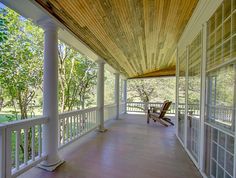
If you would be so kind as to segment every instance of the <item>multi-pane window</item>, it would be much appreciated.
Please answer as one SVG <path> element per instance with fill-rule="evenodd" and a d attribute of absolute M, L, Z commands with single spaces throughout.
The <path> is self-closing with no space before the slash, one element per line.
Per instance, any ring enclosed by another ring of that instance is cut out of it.
<path fill-rule="evenodd" d="M 185 110 L 185 105 L 186 89 L 185 91 L 186 83 L 186 65 L 187 53 L 185 50 L 179 58 L 179 78 L 178 93 L 179 91 L 178 100 L 179 100 L 178 105 L 178 134 L 181 140 L 184 142 L 184 128 Z"/>
<path fill-rule="evenodd" d="M 207 86 L 206 101 L 207 111 L 205 121 L 205 172 L 208 177 L 221 178 L 230 178 L 235 177 L 233 169 L 235 169 L 234 160 L 234 149 L 235 135 L 234 131 L 235 127 L 235 92 L 236 94 L 235 86 L 236 72 L 236 22 L 236 0 L 224 0 L 209 20 L 207 24 L 207 68 Z"/>
<path fill-rule="evenodd" d="M 210 126 L 206 126 L 205 138 L 206 138 L 205 163 L 205 172 L 209 177 L 226 178 L 232 178 L 233 176 L 234 162 L 234 137 L 219 130 Z"/>
<path fill-rule="evenodd" d="M 187 63 L 188 69 L 187 73 L 188 79 L 187 78 L 188 83 L 187 84 L 188 88 L 187 101 L 188 110 L 187 114 L 187 147 L 193 157 L 198 162 L 199 152 L 200 120 L 200 102 L 201 80 L 201 68 L 202 46 L 202 38 L 201 31 L 197 36 L 192 42 L 189 46 L 188 54 L 188 59 Z"/>
<path fill-rule="evenodd" d="M 224 0 L 224 2 L 220 5 L 216 11 L 209 20 L 207 26 L 208 24 L 207 33 L 207 70 L 209 70 L 213 69 L 224 62 L 231 60 L 236 57 L 236 17 L 235 0 Z"/>

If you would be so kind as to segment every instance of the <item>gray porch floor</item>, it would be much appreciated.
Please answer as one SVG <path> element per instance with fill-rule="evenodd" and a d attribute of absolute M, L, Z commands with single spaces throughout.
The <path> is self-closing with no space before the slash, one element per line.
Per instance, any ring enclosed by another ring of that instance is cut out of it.
<path fill-rule="evenodd" d="M 86 136 L 68 146 L 60 151 L 60 155 L 66 162 L 54 172 L 47 172 L 37 168 L 33 168 L 19 177 L 24 178 L 198 178 L 202 177 L 189 158 L 174 134 L 176 128 L 172 127 L 167 128 L 159 124 L 154 124 L 152 121 L 148 126 L 146 123 L 146 118 L 142 115 L 135 115 L 127 114 L 122 116 L 123 119 L 116 121 L 110 121 L 107 125 L 108 131 L 105 133 L 92 132 Z"/>

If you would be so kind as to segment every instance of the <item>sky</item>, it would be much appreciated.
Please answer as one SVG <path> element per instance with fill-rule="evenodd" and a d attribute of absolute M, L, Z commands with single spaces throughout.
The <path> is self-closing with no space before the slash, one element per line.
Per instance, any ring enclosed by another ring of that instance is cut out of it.
<path fill-rule="evenodd" d="M 0 2 L 0 8 L 5 8 L 5 5 Z"/>

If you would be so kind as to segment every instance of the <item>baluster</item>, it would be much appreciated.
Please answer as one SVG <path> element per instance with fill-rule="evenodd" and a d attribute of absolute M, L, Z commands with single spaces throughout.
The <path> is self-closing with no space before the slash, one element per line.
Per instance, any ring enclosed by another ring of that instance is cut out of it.
<path fill-rule="evenodd" d="M 92 111 L 90 111 L 90 130 L 93 126 L 93 120 L 92 115 Z"/>
<path fill-rule="evenodd" d="M 20 134 L 21 130 L 17 130 L 15 131 L 16 135 L 16 139 L 15 152 L 15 164 L 16 170 L 19 170 L 19 166 L 20 164 L 19 161 L 20 163 L 19 157 L 20 153 L 19 155 L 20 150 L 20 146 L 21 132 Z"/>
<path fill-rule="evenodd" d="M 85 118 L 86 127 L 85 134 L 88 130 L 88 113 L 85 113 L 85 116 L 86 120 Z"/>
<path fill-rule="evenodd" d="M 32 151 L 31 156 L 32 154 L 32 161 L 35 161 L 35 126 L 32 126 L 31 130 L 32 132 L 31 145 L 32 150 L 30 151 Z"/>
<path fill-rule="evenodd" d="M 62 118 L 61 122 L 62 120 L 61 124 L 62 123 L 61 129 L 62 139 L 62 143 L 64 146 L 65 142 L 65 116 L 64 118 Z M 61 142 L 60 141 L 60 143 L 61 143 Z"/>
<path fill-rule="evenodd" d="M 90 129 L 90 112 L 87 112 L 87 119 L 88 125 L 87 123 L 88 126 L 86 132 Z"/>
<path fill-rule="evenodd" d="M 88 114 L 89 120 L 89 131 L 91 128 L 91 114 L 90 116 L 91 112 L 89 110 Z"/>
<path fill-rule="evenodd" d="M 38 125 L 38 152 L 40 158 L 42 155 L 42 129 L 41 125 Z"/>
<path fill-rule="evenodd" d="M 81 113 L 80 116 L 81 125 L 80 123 L 81 127 L 81 133 L 82 135 L 85 129 L 85 126 L 84 115 L 85 114 Z"/>
<path fill-rule="evenodd" d="M 74 132 L 74 115 L 72 115 L 71 118 L 71 138 L 73 139 L 75 135 Z"/>
<path fill-rule="evenodd" d="M 86 132 L 87 124 L 86 115 L 87 114 L 83 112 L 82 115 L 83 129 L 83 133 Z"/>
<path fill-rule="evenodd" d="M 87 112 L 86 115 L 87 122 L 87 126 L 86 133 L 89 129 L 89 112 Z"/>
<path fill-rule="evenodd" d="M 96 116 L 97 110 L 95 108 L 94 113 L 94 117 L 96 126 L 98 126 L 98 124 Z"/>
<path fill-rule="evenodd" d="M 79 134 L 79 117 L 78 119 L 79 116 L 77 112 L 76 119 L 76 136 L 80 135 Z"/>
<path fill-rule="evenodd" d="M 83 111 L 81 116 L 82 126 L 82 135 L 84 133 L 86 129 L 86 125 L 85 114 Z"/>
<path fill-rule="evenodd" d="M 93 114 L 93 110 L 91 110 L 91 124 L 93 129 L 95 125 L 94 120 Z"/>
<path fill-rule="evenodd" d="M 11 177 L 12 161 L 12 148 L 11 141 L 12 135 L 12 131 L 8 129 L 6 129 L 6 150 L 5 148 L 6 154 L 6 161 L 5 159 L 6 163 L 5 168 L 6 172 L 4 173 L 6 173 L 5 177 Z"/>
<path fill-rule="evenodd" d="M 76 136 L 76 115 L 73 115 L 73 133 L 75 139 Z"/>
<path fill-rule="evenodd" d="M 84 133 L 86 133 L 88 128 L 88 117 L 86 111 L 84 114 L 85 128 Z"/>
<path fill-rule="evenodd" d="M 69 140 L 69 119 L 70 118 L 66 117 L 66 142 L 70 141 Z"/>
<path fill-rule="evenodd" d="M 81 136 L 82 130 L 82 114 L 79 114 L 80 129 L 79 132 Z"/>
<path fill-rule="evenodd" d="M 73 136 L 72 125 L 72 116 L 70 116 L 69 119 L 69 131 L 70 135 L 70 139 L 71 141 Z"/>
<path fill-rule="evenodd" d="M 95 126 L 97 126 L 95 115 L 95 110 L 93 110 L 92 113 L 93 121 Z"/>
<path fill-rule="evenodd" d="M 88 123 L 87 126 L 88 124 L 87 131 L 85 132 L 89 131 L 90 127 L 90 121 L 89 112 L 87 112 L 87 119 Z"/>
<path fill-rule="evenodd" d="M 25 128 L 24 131 L 24 164 L 27 165 L 28 163 L 28 128 Z"/>

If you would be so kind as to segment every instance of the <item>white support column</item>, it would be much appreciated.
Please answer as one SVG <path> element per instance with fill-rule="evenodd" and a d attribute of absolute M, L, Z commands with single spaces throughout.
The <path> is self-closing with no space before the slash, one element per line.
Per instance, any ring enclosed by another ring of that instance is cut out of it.
<path fill-rule="evenodd" d="M 104 65 L 105 65 L 104 61 L 100 60 L 98 62 L 97 60 L 98 66 L 98 72 L 97 81 L 98 79 L 97 84 L 97 105 L 98 109 L 97 111 L 97 115 L 99 122 L 99 130 L 100 132 L 104 132 L 108 130 L 104 128 Z"/>
<path fill-rule="evenodd" d="M 176 132 L 176 136 L 179 137 L 178 132 L 179 123 L 178 120 L 179 122 L 178 118 L 179 118 L 178 112 L 179 96 L 179 65 L 178 50 L 178 46 L 176 50 L 177 51 L 176 54 L 176 93 L 175 108 L 175 120 Z"/>
<path fill-rule="evenodd" d="M 124 91 L 123 95 L 124 93 L 124 97 L 125 107 L 124 105 L 125 109 L 124 112 L 126 115 L 127 111 L 127 79 L 124 79 Z"/>
<path fill-rule="evenodd" d="M 201 102 L 200 107 L 201 105 L 200 112 L 200 138 L 199 143 L 200 152 L 199 157 L 200 159 L 199 163 L 200 171 L 204 172 L 204 154 L 205 146 L 204 142 L 205 132 L 204 126 L 205 112 L 205 105 L 206 87 L 206 69 L 207 51 L 207 24 L 206 22 L 203 26 L 202 31 L 202 51 L 201 70 L 201 100 L 200 100 Z"/>
<path fill-rule="evenodd" d="M 114 118 L 119 119 L 119 103 L 120 105 L 119 100 L 119 92 L 120 94 L 119 88 L 119 84 L 120 74 L 118 73 L 113 74 L 115 75 L 115 97 L 116 111 L 116 117 Z"/>
<path fill-rule="evenodd" d="M 43 85 L 43 115 L 48 117 L 49 119 L 48 123 L 43 126 L 43 130 L 42 149 L 44 155 L 47 155 L 47 159 L 41 163 L 39 167 L 47 170 L 52 171 L 58 167 L 58 166 L 64 162 L 59 159 L 58 152 L 58 28 L 52 21 L 48 20 L 40 23 L 44 30 L 44 62 Z"/>

